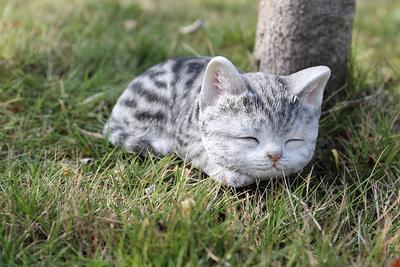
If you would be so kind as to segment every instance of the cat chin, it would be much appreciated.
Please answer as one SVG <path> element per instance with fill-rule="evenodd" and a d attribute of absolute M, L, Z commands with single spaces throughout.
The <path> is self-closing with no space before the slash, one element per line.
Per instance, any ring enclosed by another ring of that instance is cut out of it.
<path fill-rule="evenodd" d="M 278 178 L 290 175 L 294 173 L 298 172 L 298 171 L 291 169 L 285 169 L 276 167 L 272 167 L 268 169 L 268 170 L 260 172 L 253 173 L 249 173 L 247 174 L 258 180 L 268 180 L 272 178 Z"/>

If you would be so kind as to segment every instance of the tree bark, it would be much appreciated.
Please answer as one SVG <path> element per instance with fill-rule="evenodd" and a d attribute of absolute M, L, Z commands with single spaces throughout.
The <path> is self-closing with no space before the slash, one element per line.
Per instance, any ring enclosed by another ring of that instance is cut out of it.
<path fill-rule="evenodd" d="M 348 55 L 351 45 L 351 38 L 355 4 L 355 0 L 260 0 L 254 57 L 255 63 L 259 70 L 280 75 L 286 75 L 308 67 L 319 65 L 325 65 L 331 68 L 332 74 L 327 90 L 338 88 L 344 84 L 346 79 Z"/>

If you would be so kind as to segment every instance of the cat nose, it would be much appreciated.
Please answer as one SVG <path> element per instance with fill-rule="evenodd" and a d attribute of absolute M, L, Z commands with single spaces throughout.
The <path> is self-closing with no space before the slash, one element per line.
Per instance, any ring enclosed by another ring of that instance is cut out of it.
<path fill-rule="evenodd" d="M 280 153 L 270 153 L 272 154 L 267 154 L 267 155 L 274 163 L 278 161 L 282 156 L 282 154 Z"/>

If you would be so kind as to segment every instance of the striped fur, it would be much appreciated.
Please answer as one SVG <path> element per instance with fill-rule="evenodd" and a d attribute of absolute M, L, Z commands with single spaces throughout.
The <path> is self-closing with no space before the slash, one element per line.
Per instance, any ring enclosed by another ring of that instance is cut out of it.
<path fill-rule="evenodd" d="M 151 68 L 133 80 L 120 97 L 113 109 L 110 119 L 104 127 L 104 135 L 115 145 L 122 145 L 126 150 L 146 155 L 149 151 L 161 155 L 174 152 L 215 179 L 227 185 L 238 187 L 250 184 L 256 181 L 299 171 L 309 162 L 312 157 L 318 132 L 318 122 L 320 115 L 320 104 L 317 93 L 322 93 L 329 75 L 325 69 L 314 70 L 314 80 L 302 75 L 281 77 L 263 73 L 239 73 L 227 59 L 221 57 L 211 58 L 200 57 L 171 59 Z M 270 160 L 268 154 L 273 153 L 281 153 L 281 159 L 275 163 Z"/>

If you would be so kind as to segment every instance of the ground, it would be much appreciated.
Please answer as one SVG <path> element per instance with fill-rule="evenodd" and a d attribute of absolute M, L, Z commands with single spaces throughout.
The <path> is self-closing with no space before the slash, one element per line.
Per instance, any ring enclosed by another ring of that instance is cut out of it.
<path fill-rule="evenodd" d="M 345 266 L 390 266 L 400 254 L 400 45 L 400 3 L 396 0 L 358 1 L 348 84 L 334 97 L 339 100 L 334 107 L 326 96 L 317 151 L 311 164 L 300 174 L 239 190 L 224 188 L 172 155 L 167 157 L 140 159 L 108 144 L 94 134 L 100 131 L 117 97 L 132 78 L 148 67 L 166 58 L 181 55 L 224 55 L 244 70 L 251 70 L 251 55 L 254 43 L 257 8 L 257 0 L 193 0 L 134 1 L 122 0 L 57 0 L 0 0 L 0 266 L 79 266 L 83 265 L 98 266 L 183 266 L 209 265 L 226 266 Z M 191 34 L 181 34 L 178 29 L 197 19 L 205 19 L 205 27 Z"/>

